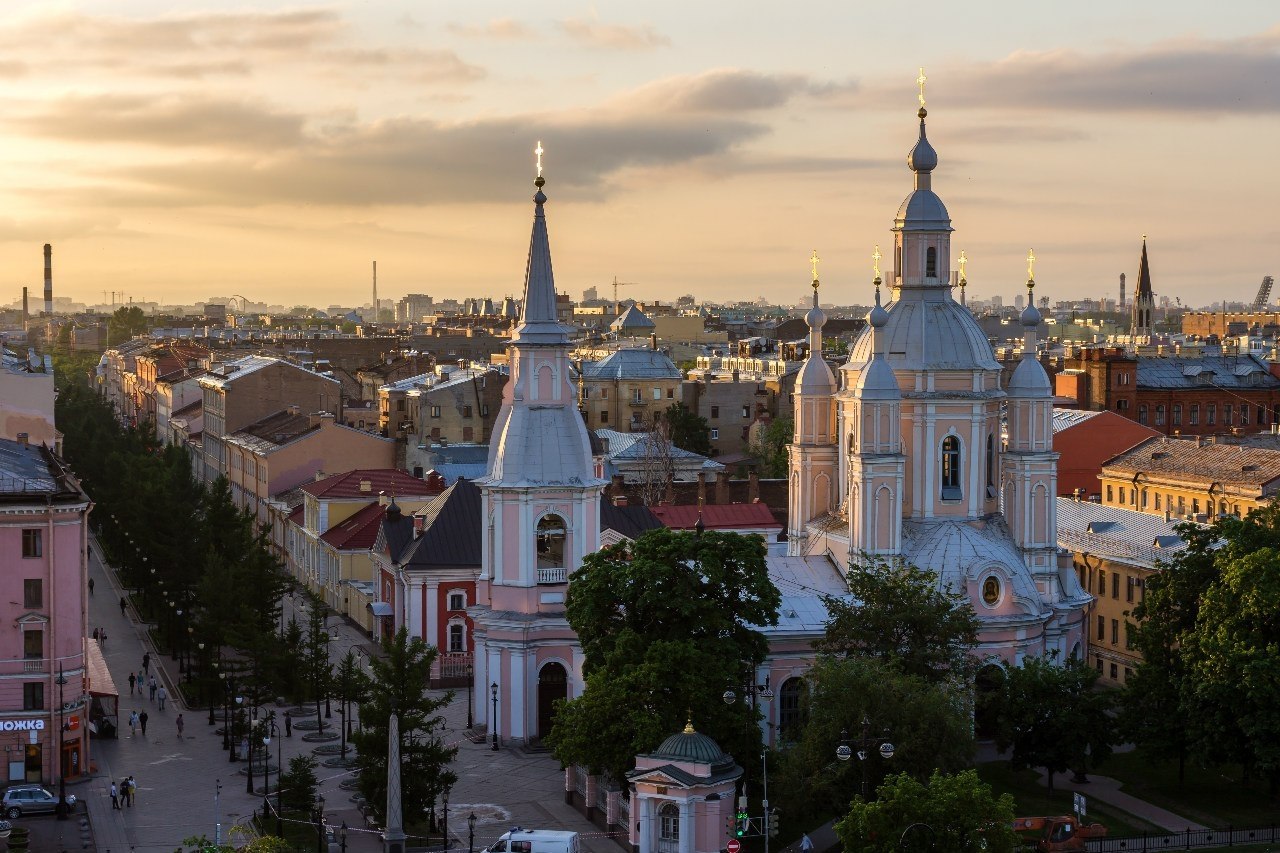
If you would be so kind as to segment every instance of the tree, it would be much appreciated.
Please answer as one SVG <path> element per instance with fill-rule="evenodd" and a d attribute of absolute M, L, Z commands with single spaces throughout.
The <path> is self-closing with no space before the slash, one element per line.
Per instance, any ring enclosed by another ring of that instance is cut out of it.
<path fill-rule="evenodd" d="M 924 783 L 904 773 L 889 777 L 878 790 L 878 798 L 870 802 L 855 800 L 846 816 L 834 826 L 846 852 L 853 853 L 898 853 L 903 850 L 943 850 L 953 853 L 977 852 L 992 853 L 1014 853 L 1019 840 L 1012 827 L 1015 805 L 1012 794 L 997 795 L 972 769 L 953 775 L 936 772 Z"/>
<path fill-rule="evenodd" d="M 729 687 L 739 688 L 764 660 L 768 642 L 756 627 L 776 624 L 780 595 L 767 576 L 764 542 L 759 537 L 710 532 L 699 534 L 662 529 L 646 532 L 635 542 L 615 545 L 587 557 L 570 584 L 566 612 L 583 648 L 586 688 L 583 695 L 559 706 L 548 741 L 562 764 L 581 764 L 620 782 L 637 753 L 650 751 L 691 719 L 697 729 L 713 737 L 727 751 L 740 757 L 757 754 L 761 745 L 752 707 L 745 701 L 726 706 L 719 696 Z"/>
<path fill-rule="evenodd" d="M 807 695 L 802 694 L 802 710 L 808 717 L 791 748 L 781 756 L 775 797 L 789 820 L 820 821 L 843 807 L 860 790 L 864 763 L 873 785 L 889 772 L 902 772 L 922 782 L 934 771 L 955 772 L 971 766 L 974 748 L 968 704 L 944 684 L 930 682 L 918 675 L 903 673 L 888 660 L 856 656 L 840 658 L 822 656 L 806 677 Z M 885 733 L 896 749 L 892 759 L 884 760 L 873 749 L 865 759 L 838 760 L 835 752 L 846 734 L 852 744 L 861 737 L 863 718 L 870 720 L 873 737 Z"/>
<path fill-rule="evenodd" d="M 140 308 L 135 306 L 125 306 L 117 309 L 108 319 L 108 346 L 114 346 L 125 342 L 146 331 L 149 326 L 146 316 Z"/>
<path fill-rule="evenodd" d="M 771 421 L 758 440 L 749 447 L 749 451 L 757 461 L 761 475 L 767 478 L 783 478 L 787 476 L 788 465 L 787 446 L 792 442 L 794 434 L 794 420 L 790 417 L 778 417 Z"/>
<path fill-rule="evenodd" d="M 324 729 L 324 722 L 321 710 L 321 702 L 329 693 L 333 670 L 328 654 L 329 634 L 324 630 L 329 610 L 323 601 L 318 595 L 308 594 L 308 605 L 307 623 L 303 639 L 302 660 L 310 695 L 315 704 L 318 728 Z"/>
<path fill-rule="evenodd" d="M 673 444 L 680 449 L 705 456 L 710 456 L 712 449 L 710 438 L 710 428 L 707 420 L 697 414 L 682 403 L 678 402 L 670 406 L 662 413 L 661 418 L 666 427 L 667 434 Z"/>
<path fill-rule="evenodd" d="M 861 655 L 879 658 L 902 672 L 933 682 L 950 681 L 954 683 L 966 682 L 976 666 L 972 654 L 977 642 L 978 621 L 968 598 L 956 591 L 938 588 L 938 574 L 899 560 L 891 561 L 863 556 L 845 576 L 851 590 L 848 599 L 827 598 L 826 605 L 830 616 L 824 637 L 816 644 L 819 651 L 836 656 Z"/>
<path fill-rule="evenodd" d="M 281 809 L 296 812 L 308 812 L 315 804 L 318 782 L 315 771 L 317 767 L 317 761 L 309 755 L 303 754 L 290 758 L 288 770 L 281 775 L 278 783 Z"/>
<path fill-rule="evenodd" d="M 456 781 L 456 777 L 447 767 L 457 753 L 457 746 L 446 746 L 442 739 L 444 720 L 440 712 L 452 699 L 452 691 L 436 698 L 427 693 L 431 669 L 438 652 L 419 638 L 410 638 L 403 625 L 392 638 L 383 639 L 384 658 L 371 658 L 373 678 L 360 708 L 361 728 L 351 737 L 358 749 L 357 762 L 360 792 L 380 816 L 384 818 L 390 715 L 397 712 L 399 719 L 403 816 L 406 824 L 422 822 L 438 796 Z"/>
<path fill-rule="evenodd" d="M 1007 669 L 1002 692 L 993 699 L 996 743 L 1000 750 L 1011 749 L 1010 765 L 1015 769 L 1044 766 L 1048 774 L 1049 790 L 1053 790 L 1054 775 L 1069 769 L 1083 772 L 1089 759 L 1098 764 L 1110 755 L 1115 735 L 1112 725 L 1100 725 L 1114 704 L 1114 693 L 1093 690 L 1099 673 L 1074 657 L 1061 664 L 1046 656 L 1024 657 L 1021 666 Z"/>
<path fill-rule="evenodd" d="M 369 679 L 360 668 L 354 653 L 350 650 L 339 662 L 333 676 L 333 695 L 341 704 L 341 758 L 346 759 L 347 747 L 346 735 L 350 714 L 350 703 L 358 701 L 365 693 L 369 686 Z"/>

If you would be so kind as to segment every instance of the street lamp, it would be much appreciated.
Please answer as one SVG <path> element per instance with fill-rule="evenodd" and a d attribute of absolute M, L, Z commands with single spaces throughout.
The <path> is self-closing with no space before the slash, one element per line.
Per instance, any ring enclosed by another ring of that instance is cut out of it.
<path fill-rule="evenodd" d="M 755 683 L 753 674 L 748 671 L 744 676 L 744 682 L 740 688 L 748 699 L 750 703 L 748 725 L 749 729 L 757 725 L 756 718 L 756 712 L 758 704 L 758 698 L 767 701 L 773 700 L 774 694 L 770 686 L 770 679 L 767 673 L 762 684 Z M 727 706 L 735 703 L 737 696 L 732 686 L 724 691 L 721 698 Z M 744 791 L 746 783 L 746 774 L 744 769 Z M 767 768 L 764 776 L 767 780 Z"/>
<path fill-rule="evenodd" d="M 330 705 L 330 698 L 332 677 L 326 678 L 325 691 L 325 718 L 330 720 L 332 715 Z M 324 634 L 324 640 L 326 644 L 326 665 L 331 666 L 331 660 L 329 648 L 332 636 L 327 630 Z"/>
<path fill-rule="evenodd" d="M 347 838 L 348 828 L 344 819 L 339 830 L 339 840 L 341 853 L 346 853 L 347 845 Z"/>
<path fill-rule="evenodd" d="M 247 743 L 247 783 L 246 790 L 251 796 L 254 792 L 254 787 L 253 783 L 254 773 L 252 763 L 253 758 L 254 734 L 254 727 L 257 721 L 247 721 L 248 734 Z M 265 766 L 268 762 L 264 762 L 264 778 L 266 774 Z"/>
<path fill-rule="evenodd" d="M 492 751 L 498 751 L 499 747 L 498 742 L 498 686 L 496 681 L 491 684 L 491 688 L 493 711 L 491 719 L 492 733 Z"/>
<path fill-rule="evenodd" d="M 861 736 L 855 743 L 859 748 L 856 754 L 861 762 L 862 777 L 861 782 L 861 791 L 864 801 L 869 799 L 869 760 L 872 750 L 878 750 L 880 756 L 885 760 L 892 759 L 896 750 L 894 744 L 888 740 L 888 728 L 885 729 L 883 738 L 872 737 L 870 732 L 871 722 L 868 716 L 863 716 Z M 836 751 L 836 757 L 841 761 L 849 761 L 854 753 L 850 746 L 847 729 L 841 732 L 841 742 Z"/>
<path fill-rule="evenodd" d="M 59 688 L 59 747 L 56 765 L 58 770 L 59 788 L 59 801 L 57 805 L 57 820 L 67 820 L 70 807 L 66 799 L 65 780 L 65 770 L 62 764 L 64 752 L 65 714 L 64 688 L 67 681 L 60 663 L 56 683 Z"/>
<path fill-rule="evenodd" d="M 317 833 L 317 840 L 316 849 L 317 853 L 327 853 L 323 848 L 324 842 L 324 824 L 323 820 L 325 799 L 321 795 L 317 801 L 315 809 L 313 813 L 313 818 Z"/>
<path fill-rule="evenodd" d="M 240 708 L 242 707 L 245 698 L 241 695 L 236 695 L 232 713 L 230 739 L 229 762 L 233 763 L 237 761 L 237 744 L 235 740 L 235 727 Z"/>
<path fill-rule="evenodd" d="M 442 838 L 445 849 L 448 850 L 450 846 L 448 831 L 448 810 L 449 796 L 451 789 L 451 785 L 446 785 L 443 791 L 443 815 Z"/>
<path fill-rule="evenodd" d="M 269 747 L 272 736 L 276 737 L 278 753 L 277 782 L 276 831 L 277 837 L 283 837 L 283 832 L 280 799 L 281 790 L 282 762 L 282 743 L 276 721 L 275 711 L 271 710 L 265 719 L 265 733 L 262 739 L 263 744 L 264 768 L 263 772 L 264 776 L 263 815 L 265 819 L 270 807 L 269 796 Z"/>
<path fill-rule="evenodd" d="M 233 684 L 227 678 L 226 672 L 219 672 L 219 678 L 223 688 L 223 699 L 222 703 L 223 713 L 223 749 L 226 750 L 230 748 L 228 720 L 228 709 L 230 700 L 230 696 L 233 691 Z M 212 701 L 211 703 L 211 719 L 213 714 Z"/>
<path fill-rule="evenodd" d="M 474 853 L 474 833 L 477 817 L 473 811 L 468 817 L 468 826 L 469 830 L 468 835 L 468 853 Z"/>
<path fill-rule="evenodd" d="M 219 679 L 224 678 L 226 674 L 218 673 L 218 678 L 213 679 L 206 689 L 208 694 L 207 697 L 209 704 L 209 714 L 208 725 L 216 725 L 215 710 L 215 694 L 216 686 L 220 683 Z M 219 668 L 219 661 L 213 661 L 212 666 L 215 671 Z"/>

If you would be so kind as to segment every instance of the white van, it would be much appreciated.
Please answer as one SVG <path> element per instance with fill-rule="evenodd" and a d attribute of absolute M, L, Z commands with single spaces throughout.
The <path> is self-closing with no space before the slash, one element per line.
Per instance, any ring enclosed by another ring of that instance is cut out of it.
<path fill-rule="evenodd" d="M 527 830 L 520 827 L 516 827 L 504 834 L 491 846 L 487 849 L 487 853 L 581 853 L 579 844 L 578 833 L 571 831 L 543 830 Z"/>

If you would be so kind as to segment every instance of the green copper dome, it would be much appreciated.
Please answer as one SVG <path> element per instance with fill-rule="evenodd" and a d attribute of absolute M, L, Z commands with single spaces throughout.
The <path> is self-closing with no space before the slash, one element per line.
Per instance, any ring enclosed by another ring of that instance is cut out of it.
<path fill-rule="evenodd" d="M 671 735 L 651 754 L 652 758 L 716 765 L 732 761 L 731 757 L 727 755 L 713 739 L 706 735 L 696 732 L 690 721 L 681 733 Z"/>

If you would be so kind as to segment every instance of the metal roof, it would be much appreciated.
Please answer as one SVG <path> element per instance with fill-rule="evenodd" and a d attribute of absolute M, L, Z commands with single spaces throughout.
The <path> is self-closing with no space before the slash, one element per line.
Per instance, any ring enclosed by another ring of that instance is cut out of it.
<path fill-rule="evenodd" d="M 614 352 L 597 362 L 585 362 L 582 366 L 582 374 L 585 379 L 614 379 L 618 380 L 633 379 L 682 379 L 682 374 L 680 370 L 665 353 L 647 348 L 623 348 Z"/>
<path fill-rule="evenodd" d="M 1100 411 L 1056 408 L 1052 409 L 1052 429 L 1055 434 L 1066 429 L 1076 426 L 1098 415 Z"/>
<path fill-rule="evenodd" d="M 0 439 L 0 494 L 15 496 L 28 495 L 54 495 L 62 491 L 58 476 L 52 469 L 40 446 L 4 439 Z"/>
<path fill-rule="evenodd" d="M 634 304 L 629 307 L 610 324 L 610 328 L 618 331 L 631 330 L 651 330 L 656 328 L 656 324 Z"/>
<path fill-rule="evenodd" d="M 1187 546 L 1175 529 L 1182 522 L 1178 519 L 1168 520 L 1163 516 L 1059 496 L 1056 500 L 1058 544 L 1062 547 L 1133 565 L 1153 567 L 1160 561 L 1168 559 Z"/>
<path fill-rule="evenodd" d="M 1172 389 L 1202 387 L 1215 387 L 1235 389 L 1280 388 L 1280 379 L 1271 374 L 1266 363 L 1252 355 L 1225 355 L 1216 354 L 1197 356 L 1168 356 L 1139 358 L 1137 362 L 1136 381 L 1139 387 Z"/>
<path fill-rule="evenodd" d="M 781 595 L 777 626 L 758 627 L 764 634 L 823 633 L 830 617 L 824 601 L 828 597 L 849 601 L 851 597 L 843 576 L 833 563 L 823 555 L 806 557 L 769 555 L 766 559 L 769 576 Z"/>

